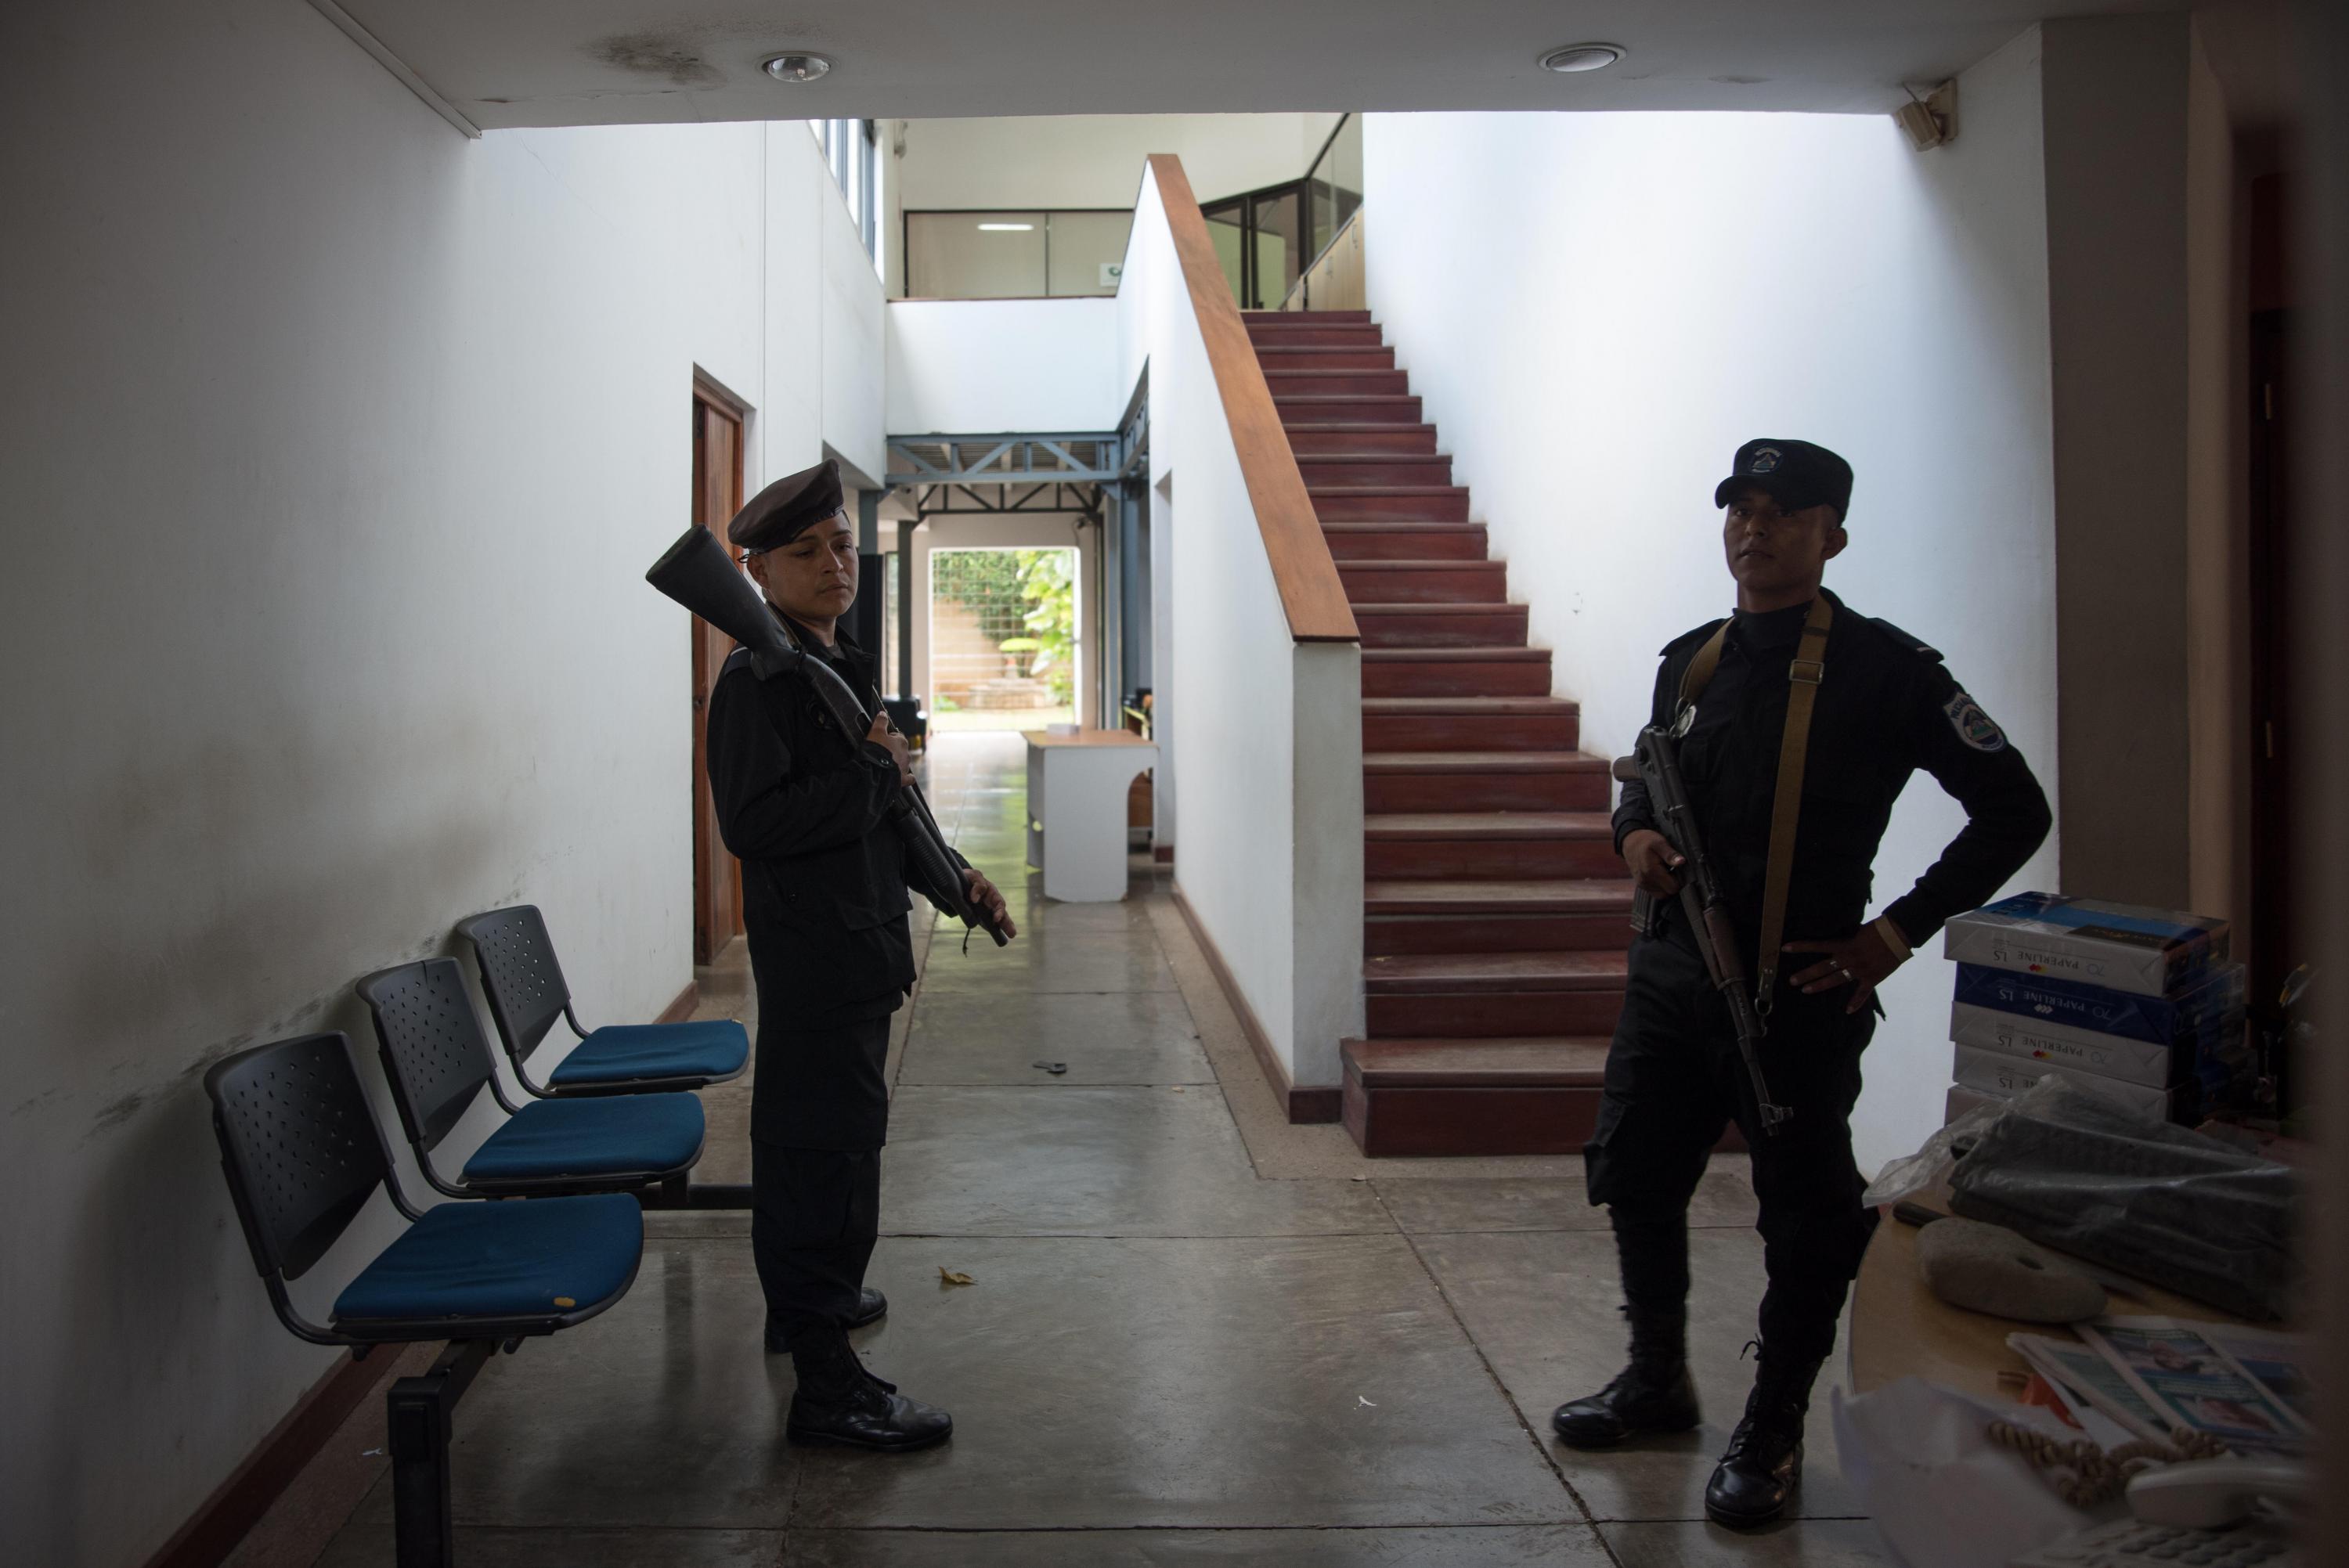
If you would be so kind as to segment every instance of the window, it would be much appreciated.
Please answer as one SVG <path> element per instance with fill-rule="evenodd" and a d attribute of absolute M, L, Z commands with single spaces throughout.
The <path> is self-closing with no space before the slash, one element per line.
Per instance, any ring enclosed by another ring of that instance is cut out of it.
<path fill-rule="evenodd" d="M 869 119 L 812 119 L 806 122 L 843 198 L 866 253 L 876 257 L 877 210 L 879 203 L 876 123 Z"/>
<path fill-rule="evenodd" d="M 907 297 L 918 298 L 1053 297 L 1115 294 L 1133 221 L 1131 210 L 916 211 L 904 215 Z"/>

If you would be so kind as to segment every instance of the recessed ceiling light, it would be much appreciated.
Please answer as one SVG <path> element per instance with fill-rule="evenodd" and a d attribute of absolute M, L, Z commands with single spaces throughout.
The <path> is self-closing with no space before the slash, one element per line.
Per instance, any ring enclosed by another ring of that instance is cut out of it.
<path fill-rule="evenodd" d="M 763 69 L 775 79 L 789 83 L 804 83 L 812 81 L 826 75 L 832 67 L 831 62 L 820 54 L 782 54 L 763 62 Z"/>
<path fill-rule="evenodd" d="M 1555 50 L 1542 57 L 1540 63 L 1546 69 L 1565 74 L 1581 73 L 1602 69 L 1612 65 L 1623 57 L 1625 51 L 1618 46 L 1593 43 L 1575 45 Z"/>
<path fill-rule="evenodd" d="M 983 232 L 1032 232 L 1034 227 L 1033 223 L 1019 222 L 982 222 L 977 225 L 978 229 Z"/>

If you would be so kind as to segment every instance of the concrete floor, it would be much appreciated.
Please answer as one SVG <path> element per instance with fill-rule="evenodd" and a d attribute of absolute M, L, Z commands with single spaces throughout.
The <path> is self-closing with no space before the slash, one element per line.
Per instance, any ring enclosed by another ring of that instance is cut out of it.
<path fill-rule="evenodd" d="M 604 1318 L 492 1363 L 459 1410 L 454 1464 L 460 1556 L 469 1563 L 583 1568 L 682 1564 L 902 1565 L 1281 1563 L 1319 1568 L 1362 1565 L 1797 1563 L 1820 1568 L 1887 1560 L 1838 1473 L 1821 1400 L 1799 1518 L 1744 1538 L 1702 1522 L 1701 1488 L 1744 1400 L 1761 1252 L 1743 1170 L 1721 1160 L 1694 1213 L 1696 1367 L 1708 1420 L 1691 1437 L 1591 1456 L 1547 1439 L 1548 1410 L 1610 1377 L 1623 1351 L 1611 1242 L 1571 1160 L 1363 1161 L 1337 1128 L 1288 1128 L 1158 878 L 1138 868 L 1134 896 L 1118 906 L 1046 905 L 1022 866 L 1020 755 L 1017 738 L 947 736 L 929 762 L 936 811 L 970 859 L 1012 892 L 1024 933 L 1009 951 L 924 930 L 924 984 L 897 1022 L 881 1241 L 870 1279 L 891 1296 L 890 1317 L 856 1337 L 874 1368 L 957 1417 L 950 1445 L 897 1459 L 785 1446 L 779 1430 L 792 1374 L 759 1346 L 761 1305 L 740 1214 L 652 1214 L 640 1278 Z M 323 1460 L 357 1501 L 320 1554 L 264 1526 L 240 1563 L 389 1563 L 389 1484 L 379 1457 L 350 1458 L 381 1439 L 380 1400 L 369 1401 Z M 747 1083 L 712 1091 L 707 1180 L 747 1180 Z M 738 948 L 704 979 L 704 1008 L 756 1021 Z M 280 1511 L 316 1520 L 316 1488 Z"/>

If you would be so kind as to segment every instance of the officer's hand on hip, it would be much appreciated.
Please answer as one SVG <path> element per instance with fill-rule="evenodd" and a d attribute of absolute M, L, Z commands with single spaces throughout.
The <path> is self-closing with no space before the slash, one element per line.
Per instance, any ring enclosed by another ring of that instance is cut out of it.
<path fill-rule="evenodd" d="M 1823 954 L 1822 960 L 1793 975 L 1789 982 L 1806 994 L 1817 995 L 1847 985 L 1853 988 L 1846 1011 L 1854 1014 L 1869 1005 L 1878 985 L 1904 962 L 1872 925 L 1863 928 L 1852 937 L 1833 941 L 1788 942 L 1783 945 L 1782 953 Z"/>
<path fill-rule="evenodd" d="M 1639 888 L 1657 896 L 1675 896 L 1681 888 L 1678 870 L 1685 861 L 1661 832 L 1647 829 L 1635 829 L 1625 836 L 1620 852 Z"/>
<path fill-rule="evenodd" d="M 975 869 L 965 869 L 964 875 L 970 902 L 988 913 L 1006 938 L 1018 935 L 1016 925 L 1009 914 L 1007 903 L 1002 892 Z"/>
<path fill-rule="evenodd" d="M 881 747 L 887 751 L 897 767 L 901 786 L 912 786 L 916 781 L 910 768 L 910 750 L 905 738 L 895 730 L 885 711 L 875 715 L 865 739 L 869 742 Z"/>

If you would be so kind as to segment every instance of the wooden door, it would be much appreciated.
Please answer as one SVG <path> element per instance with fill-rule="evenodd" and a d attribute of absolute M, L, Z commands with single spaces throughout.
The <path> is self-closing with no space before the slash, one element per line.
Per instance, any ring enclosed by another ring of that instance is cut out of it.
<path fill-rule="evenodd" d="M 691 623 L 692 782 L 694 881 L 694 955 L 697 965 L 709 965 L 742 929 L 740 868 L 720 839 L 707 770 L 707 720 L 709 698 L 723 663 L 734 645 L 723 634 L 696 616 Z M 697 389 L 692 414 L 693 463 L 692 521 L 722 532 L 742 502 L 742 427 L 740 414 Z"/>

